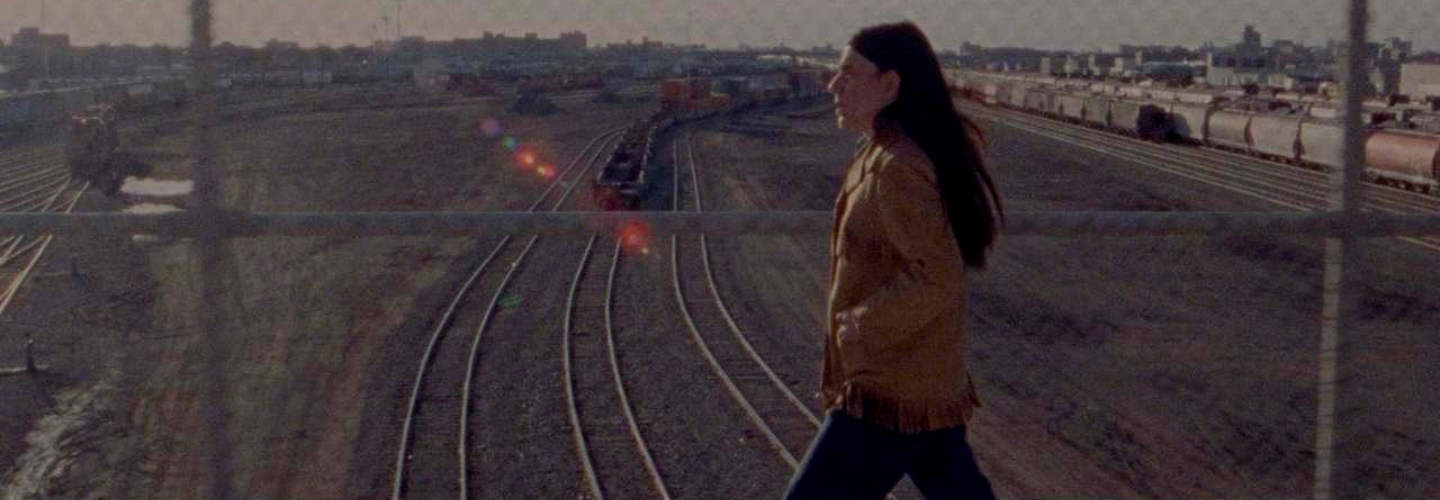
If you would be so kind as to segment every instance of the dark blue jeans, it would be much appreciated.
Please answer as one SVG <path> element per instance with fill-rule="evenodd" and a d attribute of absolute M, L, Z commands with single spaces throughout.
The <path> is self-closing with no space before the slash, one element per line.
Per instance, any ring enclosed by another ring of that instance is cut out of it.
<path fill-rule="evenodd" d="M 995 498 L 990 482 L 979 469 L 966 441 L 964 426 L 913 434 L 895 433 L 877 425 L 854 418 L 840 411 L 831 411 L 790 485 L 785 500 L 881 500 L 907 473 L 927 500 L 948 500 L 953 499 L 990 500 Z"/>

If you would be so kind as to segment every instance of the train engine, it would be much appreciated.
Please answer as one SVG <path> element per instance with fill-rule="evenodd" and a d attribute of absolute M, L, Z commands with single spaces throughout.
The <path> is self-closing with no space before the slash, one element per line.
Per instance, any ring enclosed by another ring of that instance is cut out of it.
<path fill-rule="evenodd" d="M 90 105 L 71 117 L 68 139 L 65 150 L 66 159 L 72 178 L 84 180 L 94 184 L 107 194 L 114 194 L 123 178 L 118 167 L 117 154 L 118 147 L 117 120 L 118 116 L 114 107 L 104 104 Z"/>
<path fill-rule="evenodd" d="M 650 158 L 654 131 L 651 120 L 644 120 L 631 125 L 613 149 L 607 162 L 595 179 L 593 186 L 593 196 L 598 207 L 603 210 L 631 210 L 638 209 L 644 197 L 647 182 L 645 169 Z"/>

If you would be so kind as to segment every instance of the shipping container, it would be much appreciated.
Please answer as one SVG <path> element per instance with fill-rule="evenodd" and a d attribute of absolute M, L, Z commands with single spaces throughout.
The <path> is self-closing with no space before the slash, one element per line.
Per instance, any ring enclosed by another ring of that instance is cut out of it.
<path fill-rule="evenodd" d="M 669 102 L 684 102 L 694 98 L 708 96 L 710 92 L 710 79 L 703 78 L 688 78 L 666 79 L 661 82 L 661 100 Z"/>
<path fill-rule="evenodd" d="M 689 99 L 690 95 L 688 83 L 682 80 L 665 80 L 661 82 L 661 102 L 683 102 Z"/>

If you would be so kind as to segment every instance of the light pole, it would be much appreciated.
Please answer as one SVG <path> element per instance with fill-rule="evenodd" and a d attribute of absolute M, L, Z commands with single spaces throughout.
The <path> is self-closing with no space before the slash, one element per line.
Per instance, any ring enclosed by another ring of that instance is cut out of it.
<path fill-rule="evenodd" d="M 41 44 L 42 56 L 45 80 L 48 86 L 50 77 L 49 52 L 49 45 L 45 40 L 43 36 L 45 31 L 46 21 L 46 11 L 45 0 L 39 0 L 40 6 L 40 24 L 37 42 Z"/>
<path fill-rule="evenodd" d="M 694 46 L 695 33 L 694 24 L 694 9 L 687 9 L 687 29 L 688 33 L 687 40 L 689 46 L 684 48 L 682 59 L 686 74 L 687 96 L 692 99 L 691 92 L 692 84 L 689 80 L 692 78 L 691 71 L 691 65 L 693 64 L 692 53 Z"/>

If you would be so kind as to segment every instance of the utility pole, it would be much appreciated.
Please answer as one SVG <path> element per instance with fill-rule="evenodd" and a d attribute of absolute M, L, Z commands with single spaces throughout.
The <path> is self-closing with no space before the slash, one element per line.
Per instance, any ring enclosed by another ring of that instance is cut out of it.
<path fill-rule="evenodd" d="M 50 66 L 49 61 L 50 51 L 49 44 L 45 41 L 44 36 L 46 25 L 46 9 L 45 0 L 40 0 L 40 17 L 39 38 L 38 42 L 41 43 L 42 57 L 46 84 L 49 85 L 50 76 Z"/>
<path fill-rule="evenodd" d="M 693 104 L 693 86 L 691 70 L 691 66 L 693 62 L 691 59 L 695 36 L 694 21 L 694 10 L 690 8 L 687 12 L 687 32 L 688 30 L 687 42 L 692 46 L 683 48 L 682 59 L 682 63 L 685 70 L 687 107 Z"/>

